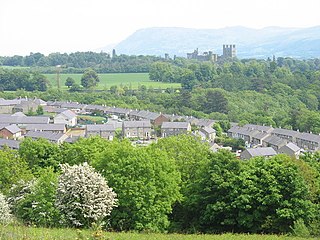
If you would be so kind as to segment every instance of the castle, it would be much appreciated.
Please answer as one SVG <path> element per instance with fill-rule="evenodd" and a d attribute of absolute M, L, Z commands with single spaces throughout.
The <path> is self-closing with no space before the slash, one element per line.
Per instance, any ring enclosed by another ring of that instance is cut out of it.
<path fill-rule="evenodd" d="M 201 61 L 210 61 L 215 62 L 219 60 L 220 59 L 224 59 L 235 58 L 236 56 L 236 45 L 235 44 L 231 45 L 223 45 L 223 55 L 221 56 L 212 52 L 212 51 L 202 53 L 204 54 L 199 54 L 198 48 L 194 50 L 195 51 L 191 53 L 187 53 L 187 58 L 189 59 L 193 59 Z"/>

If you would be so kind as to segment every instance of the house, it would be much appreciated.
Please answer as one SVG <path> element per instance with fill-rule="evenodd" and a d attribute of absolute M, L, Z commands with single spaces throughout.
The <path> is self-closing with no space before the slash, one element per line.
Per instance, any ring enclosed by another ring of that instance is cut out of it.
<path fill-rule="evenodd" d="M 122 128 L 122 133 L 123 137 L 130 138 L 149 139 L 151 138 L 151 125 L 150 121 L 144 120 L 146 121 L 123 121 Z"/>
<path fill-rule="evenodd" d="M 264 126 L 252 124 L 245 124 L 243 127 L 253 130 L 257 130 L 264 133 L 270 133 L 275 129 L 271 126 Z"/>
<path fill-rule="evenodd" d="M 21 138 L 22 132 L 22 130 L 15 124 L 11 124 L 13 125 L 8 125 L 4 127 L 0 127 L 0 137 L 6 139 L 13 139 L 15 140 Z"/>
<path fill-rule="evenodd" d="M 211 145 L 210 143 L 210 148 L 209 148 L 212 152 L 216 152 L 220 150 L 220 149 L 224 149 L 230 151 L 232 151 L 232 147 L 225 147 L 221 146 L 216 143 L 212 143 Z"/>
<path fill-rule="evenodd" d="M 271 134 L 281 138 L 288 141 L 289 142 L 296 142 L 296 137 L 300 135 L 300 132 L 286 129 L 276 128 L 273 130 L 272 130 Z"/>
<path fill-rule="evenodd" d="M 7 100 L 2 98 L 0 98 L 0 114 L 5 113 L 5 114 L 9 114 L 13 112 L 13 108 L 18 104 L 20 103 L 20 100 L 16 99 L 11 100 Z"/>
<path fill-rule="evenodd" d="M 296 145 L 295 144 L 290 142 L 286 145 L 281 147 L 278 151 L 279 155 L 280 153 L 285 154 L 286 154 L 293 157 L 298 158 L 299 158 L 299 156 L 301 152 L 301 148 L 300 148 Z"/>
<path fill-rule="evenodd" d="M 21 112 L 28 113 L 29 111 L 34 112 L 36 111 L 39 106 L 45 106 L 47 103 L 41 99 L 36 98 L 32 99 L 24 98 L 20 98 L 16 100 L 19 100 L 20 102 L 13 107 L 12 112 Z"/>
<path fill-rule="evenodd" d="M 0 148 L 3 149 L 5 147 L 7 147 L 11 149 L 15 149 L 15 150 L 19 149 L 20 141 L 9 139 L 4 139 L 0 138 Z"/>
<path fill-rule="evenodd" d="M 315 134 L 307 133 L 301 133 L 295 137 L 296 141 L 297 142 L 295 142 L 297 146 L 303 149 L 314 151 L 320 150 L 320 136 Z"/>
<path fill-rule="evenodd" d="M 204 127 L 200 129 L 199 129 L 198 133 L 200 136 L 202 140 L 209 140 L 211 141 L 215 139 L 216 135 L 216 130 L 210 127 Z"/>
<path fill-rule="evenodd" d="M 214 125 L 215 121 L 216 120 L 206 119 L 197 119 L 195 118 L 191 121 L 190 122 L 190 124 L 195 124 L 193 125 L 197 126 L 201 128 L 208 127 L 210 128 Z M 187 120 L 188 121 L 189 123 L 189 120 Z"/>
<path fill-rule="evenodd" d="M 262 146 L 265 147 L 271 147 L 275 150 L 277 151 L 279 149 L 283 146 L 285 146 L 287 143 L 287 141 L 279 137 L 272 135 L 269 136 L 262 140 Z"/>
<path fill-rule="evenodd" d="M 68 137 L 67 135 L 63 133 L 59 133 L 44 131 L 29 131 L 25 136 L 25 137 L 29 137 L 35 140 L 39 139 L 41 138 L 46 139 L 51 142 L 59 144 L 63 143 Z"/>
<path fill-rule="evenodd" d="M 115 115 L 121 118 L 127 118 L 130 112 L 130 110 L 128 109 L 113 107 L 106 107 L 105 109 L 105 113 L 111 115 Z"/>
<path fill-rule="evenodd" d="M 113 139 L 115 135 L 115 128 L 113 124 L 97 124 L 93 125 L 86 125 L 86 137 L 95 136 L 99 136 L 106 139 L 110 140 L 114 140 Z"/>
<path fill-rule="evenodd" d="M 77 123 L 77 116 L 73 111 L 69 110 L 66 110 L 58 114 L 54 117 L 54 124 L 64 124 L 71 127 L 76 125 Z"/>
<path fill-rule="evenodd" d="M 163 122 L 161 126 L 161 135 L 162 137 L 166 137 L 176 135 L 182 134 L 186 133 L 191 132 L 191 126 L 189 122 Z"/>
<path fill-rule="evenodd" d="M 238 139 L 239 138 L 244 140 L 246 144 L 248 144 L 252 143 L 253 140 L 252 140 L 255 135 L 260 132 L 257 130 L 253 130 L 248 128 L 236 126 L 232 126 L 228 131 L 227 134 L 229 137 Z"/>
<path fill-rule="evenodd" d="M 274 156 L 278 153 L 271 147 L 263 147 L 259 148 L 250 148 L 245 150 L 240 154 L 240 158 L 243 159 L 249 159 L 253 157 L 269 157 Z"/>
<path fill-rule="evenodd" d="M 162 123 L 170 121 L 170 119 L 166 116 L 164 114 L 160 113 L 151 112 L 143 110 L 140 111 L 136 110 L 131 110 L 129 114 L 128 115 L 131 120 L 150 120 L 151 124 L 157 126 L 161 126 Z"/>
<path fill-rule="evenodd" d="M 66 132 L 66 128 L 65 124 L 28 124 L 26 125 L 25 126 L 25 130 L 26 132 L 33 131 L 46 131 L 58 133 L 64 133 Z"/>
<path fill-rule="evenodd" d="M 252 137 L 252 145 L 255 146 L 262 146 L 262 141 L 266 139 L 266 138 L 270 136 L 270 133 L 264 132 L 259 132 L 255 134 Z"/>

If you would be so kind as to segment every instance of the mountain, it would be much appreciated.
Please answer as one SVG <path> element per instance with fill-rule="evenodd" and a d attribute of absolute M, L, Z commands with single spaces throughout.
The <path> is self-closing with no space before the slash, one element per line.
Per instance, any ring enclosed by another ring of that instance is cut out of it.
<path fill-rule="evenodd" d="M 186 56 L 186 53 L 193 52 L 194 49 L 199 48 L 200 53 L 211 50 L 215 53 L 222 54 L 222 44 L 236 44 L 237 50 L 237 56 L 240 58 L 265 58 L 274 56 L 278 57 L 283 56 L 283 57 L 308 58 L 320 57 L 320 26 L 308 28 L 291 28 L 269 27 L 258 29 L 254 29 L 238 26 L 234 27 L 228 27 L 220 29 L 201 29 L 179 28 L 167 28 L 163 27 L 140 29 L 114 47 L 118 53 L 133 55 L 158 55 L 162 56 L 167 52 L 171 56 L 175 55 L 180 56 Z"/>

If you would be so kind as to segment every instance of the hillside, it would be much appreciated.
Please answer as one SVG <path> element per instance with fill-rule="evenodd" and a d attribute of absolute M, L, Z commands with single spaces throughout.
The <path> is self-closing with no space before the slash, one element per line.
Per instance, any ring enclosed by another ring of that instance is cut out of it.
<path fill-rule="evenodd" d="M 200 52 L 211 50 L 218 54 L 222 54 L 222 44 L 237 44 L 238 58 L 265 58 L 274 55 L 278 57 L 283 56 L 288 56 L 298 58 L 309 58 L 320 57 L 320 26 L 308 28 L 291 28 L 269 27 L 261 29 L 254 29 L 238 26 L 236 27 L 230 27 L 219 29 L 200 29 L 178 28 L 152 28 L 140 29 L 124 40 L 115 46 L 117 53 L 129 54 L 140 55 L 138 54 L 149 55 L 163 55 L 168 52 L 172 57 L 175 54 L 179 56 L 186 56 L 186 52 L 191 52 L 198 47 Z"/>

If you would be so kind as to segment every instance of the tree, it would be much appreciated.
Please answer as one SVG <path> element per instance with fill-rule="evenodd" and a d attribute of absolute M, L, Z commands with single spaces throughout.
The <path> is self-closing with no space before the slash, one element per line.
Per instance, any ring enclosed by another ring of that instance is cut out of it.
<path fill-rule="evenodd" d="M 65 86 L 67 86 L 69 88 L 75 84 L 75 80 L 73 78 L 69 77 L 66 79 Z"/>
<path fill-rule="evenodd" d="M 86 88 L 91 88 L 97 85 L 100 81 L 98 74 L 92 69 L 87 69 L 84 73 L 81 78 L 81 85 Z"/>
<path fill-rule="evenodd" d="M 27 224 L 34 224 L 38 226 L 47 227 L 58 227 L 61 223 L 61 214 L 55 206 L 57 185 L 58 181 L 58 174 L 54 172 L 52 168 L 46 168 L 48 169 L 43 169 L 38 172 L 39 178 L 26 183 L 20 182 L 13 187 L 10 192 L 11 205 L 14 211 L 16 217 L 22 221 Z"/>
<path fill-rule="evenodd" d="M 12 185 L 16 184 L 21 180 L 30 180 L 32 177 L 31 171 L 28 168 L 28 166 L 26 162 L 18 156 L 17 152 L 6 148 L 4 150 L 0 150 L 0 188 L 2 192 L 2 193 L 7 194 Z"/>
<path fill-rule="evenodd" d="M 86 228 L 91 227 L 93 223 L 100 225 L 104 218 L 110 215 L 111 211 L 115 207 L 117 202 L 116 195 L 113 191 L 107 184 L 106 180 L 90 166 L 86 163 L 72 166 L 66 164 L 61 165 L 62 174 L 59 177 L 56 206 L 61 212 L 70 226 L 82 227 Z"/>
<path fill-rule="evenodd" d="M 228 113 L 228 101 L 226 97 L 225 96 L 224 92 L 218 89 L 210 89 L 206 91 L 205 97 L 205 101 L 203 104 L 203 111 L 206 113 L 217 112 L 224 113 Z"/>
<path fill-rule="evenodd" d="M 165 152 L 152 146 L 141 148 L 134 148 L 129 141 L 118 142 L 114 141 L 108 147 L 104 149 L 103 154 L 98 160 L 93 162 L 93 166 L 103 174 L 117 193 L 119 198 L 119 207 L 114 210 L 111 215 L 111 227 L 118 230 L 136 230 L 141 231 L 145 230 L 158 231 L 163 231 L 167 229 L 169 224 L 168 215 L 171 213 L 173 204 L 180 199 L 179 186 L 180 177 L 175 166 L 174 160 L 168 156 Z"/>
<path fill-rule="evenodd" d="M 43 115 L 44 113 L 44 111 L 43 106 L 39 105 L 36 110 L 36 114 L 39 115 Z"/>

